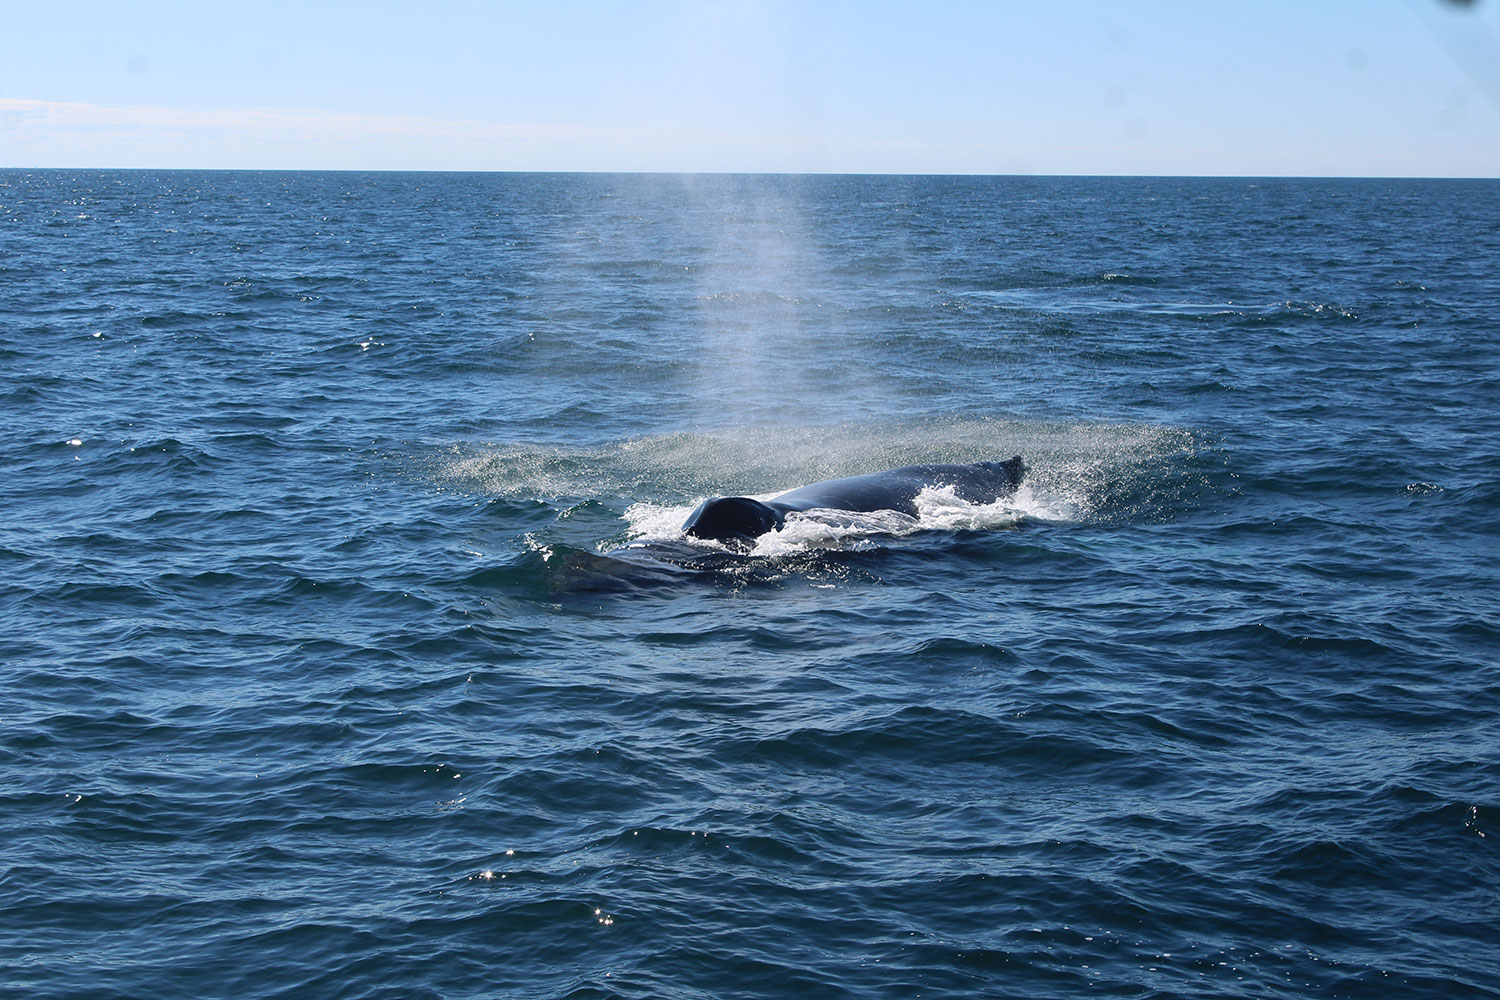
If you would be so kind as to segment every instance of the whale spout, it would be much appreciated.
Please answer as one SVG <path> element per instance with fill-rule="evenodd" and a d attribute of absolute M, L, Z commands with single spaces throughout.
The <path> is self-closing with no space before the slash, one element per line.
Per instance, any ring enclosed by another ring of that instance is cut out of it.
<path fill-rule="evenodd" d="M 784 524 L 785 514 L 757 500 L 746 497 L 718 497 L 705 500 L 692 512 L 683 526 L 684 533 L 695 537 L 720 541 L 750 541 L 772 530 L 779 529 Z"/>

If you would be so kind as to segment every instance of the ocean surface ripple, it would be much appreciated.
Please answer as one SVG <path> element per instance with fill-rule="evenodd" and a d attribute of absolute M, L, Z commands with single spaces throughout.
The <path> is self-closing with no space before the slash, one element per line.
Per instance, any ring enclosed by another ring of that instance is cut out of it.
<path fill-rule="evenodd" d="M 0 539 L 0 996 L 33 998 L 890 997 L 1500 997 L 1500 572 L 1500 181 L 124 172 L 0 170 L 0 398 L 5 404 Z M 1020 455 L 1030 471 L 1016 497 L 980 507 L 934 492 L 911 519 L 803 519 L 747 552 L 682 539 L 680 520 L 705 495 L 753 494 L 904 464 Z"/>

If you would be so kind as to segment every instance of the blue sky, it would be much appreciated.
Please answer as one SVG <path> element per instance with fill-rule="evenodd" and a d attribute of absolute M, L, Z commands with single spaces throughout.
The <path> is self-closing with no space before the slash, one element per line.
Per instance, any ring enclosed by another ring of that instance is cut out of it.
<path fill-rule="evenodd" d="M 1437 0 L 1280 0 L 860 3 L 845 2 L 419 3 L 56 3 L 2 0 L 0 21 L 0 166 L 383 169 L 761 171 L 1422 176 L 1500 176 L 1500 2 L 1487 0 L 1465 7 Z"/>

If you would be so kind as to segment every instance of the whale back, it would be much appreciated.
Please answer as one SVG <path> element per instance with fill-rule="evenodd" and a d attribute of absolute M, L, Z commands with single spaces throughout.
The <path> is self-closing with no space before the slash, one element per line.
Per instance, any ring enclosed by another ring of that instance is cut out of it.
<path fill-rule="evenodd" d="M 785 492 L 765 503 L 746 497 L 715 497 L 701 502 L 682 526 L 686 535 L 720 541 L 749 541 L 784 526 L 786 513 L 820 509 L 828 509 L 862 512 L 889 510 L 916 516 L 915 497 L 927 487 L 950 487 L 960 499 L 977 504 L 990 503 L 1015 491 L 1025 471 L 1020 455 L 1005 461 L 964 464 L 928 464 L 907 466 L 876 473 L 822 481 Z"/>
<path fill-rule="evenodd" d="M 950 487 L 959 498 L 971 503 L 989 503 L 1016 490 L 1024 471 L 1020 455 L 1003 462 L 982 462 L 966 464 L 924 464 L 901 467 L 881 472 L 824 481 L 803 486 L 779 495 L 770 501 L 771 506 L 798 511 L 825 508 L 864 512 L 880 510 L 891 510 L 915 516 L 915 497 L 928 487 Z"/>
<path fill-rule="evenodd" d="M 705 500 L 690 514 L 683 526 L 684 533 L 695 537 L 720 541 L 750 540 L 782 526 L 784 522 L 784 512 L 748 497 L 717 497 Z"/>

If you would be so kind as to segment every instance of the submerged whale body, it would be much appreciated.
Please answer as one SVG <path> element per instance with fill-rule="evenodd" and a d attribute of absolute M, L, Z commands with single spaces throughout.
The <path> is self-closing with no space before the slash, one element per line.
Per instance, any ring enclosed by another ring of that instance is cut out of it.
<path fill-rule="evenodd" d="M 916 516 L 915 497 L 928 487 L 947 487 L 967 503 L 986 504 L 1015 492 L 1025 468 L 1019 455 L 1003 462 L 980 462 L 968 464 L 925 464 L 900 467 L 882 472 L 823 481 L 796 488 L 764 502 L 745 497 L 714 497 L 701 502 L 682 526 L 687 535 L 710 540 L 748 542 L 783 526 L 788 513 L 822 509 L 856 512 L 893 511 Z"/>

